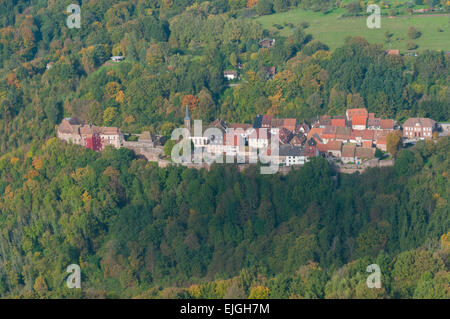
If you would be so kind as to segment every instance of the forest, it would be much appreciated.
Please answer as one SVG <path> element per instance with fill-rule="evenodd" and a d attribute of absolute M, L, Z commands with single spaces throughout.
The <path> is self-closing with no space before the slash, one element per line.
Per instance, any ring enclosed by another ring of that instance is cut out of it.
<path fill-rule="evenodd" d="M 382 48 L 359 37 L 348 38 L 343 46 L 333 51 L 308 33 L 308 24 L 299 22 L 288 37 L 273 35 L 247 14 L 258 14 L 253 7 L 241 9 L 233 6 L 234 1 L 123 1 L 98 0 L 82 2 L 81 29 L 67 27 L 65 10 L 70 1 L 49 2 L 48 7 L 45 1 L 20 1 L 0 13 L 0 117 L 0 151 L 5 152 L 37 140 L 43 141 L 54 133 L 55 126 L 63 117 L 78 116 L 95 125 L 116 126 L 129 133 L 139 133 L 145 130 L 169 136 L 171 131 L 182 124 L 185 106 L 189 106 L 193 118 L 209 121 L 219 117 L 229 122 L 252 123 L 255 114 L 269 114 L 309 121 L 314 116 L 325 114 L 336 115 L 351 107 L 365 107 L 378 116 L 396 119 L 401 122 L 412 116 L 430 117 L 437 121 L 447 121 L 449 117 L 449 55 L 444 52 L 425 51 L 416 57 L 387 55 Z M 237 70 L 240 77 L 238 83 L 228 83 L 223 76 L 224 70 Z M 277 44 L 270 48 L 260 48 L 258 44 L 261 39 L 274 36 Z M 108 61 L 111 55 L 124 55 L 126 60 L 117 64 Z M 266 69 L 276 66 L 276 75 L 268 79 Z"/>
<path fill-rule="evenodd" d="M 309 122 L 312 117 L 325 114 L 340 115 L 349 107 L 364 107 L 382 117 L 392 117 L 401 122 L 410 117 L 429 117 L 439 122 L 450 122 L 450 56 L 443 51 L 422 51 L 417 57 L 388 55 L 383 48 L 360 37 L 350 37 L 334 51 L 308 33 L 308 24 L 298 20 L 287 37 L 265 29 L 253 18 L 298 7 L 311 11 L 332 9 L 336 2 L 325 0 L 213 0 L 93 0 L 81 1 L 81 28 L 68 29 L 66 7 L 77 0 L 13 0 L 0 3 L 0 297 L 41 298 L 450 298 L 449 137 L 419 142 L 414 147 L 398 151 L 394 167 L 372 168 L 361 174 L 335 174 L 326 160 L 318 157 L 289 175 L 261 175 L 257 166 L 241 172 L 233 165 L 215 165 L 208 171 L 171 166 L 165 169 L 139 158 L 130 150 L 108 148 L 100 153 L 56 140 L 55 128 L 64 117 L 78 116 L 91 124 L 120 127 L 123 132 L 138 133 L 146 130 L 167 136 L 182 123 L 186 105 L 194 118 L 209 121 L 219 117 L 230 122 L 252 123 L 255 114 L 271 114 Z M 66 267 L 71 264 L 81 265 L 82 290 L 66 288 Z M 382 289 L 367 289 L 367 266 L 376 263 L 381 267 Z M 229 82 L 222 77 L 225 70 L 237 70 L 240 79 Z M 263 38 L 275 38 L 274 47 L 259 47 Z M 125 61 L 113 64 L 109 57 L 123 54 Z M 277 67 L 274 77 L 267 76 L 267 67 Z"/>
<path fill-rule="evenodd" d="M 52 138 L 44 144 L 18 150 L 1 158 L 0 163 L 0 245 L 0 296 L 33 298 L 74 297 L 99 298 L 221 298 L 225 297 L 258 298 L 448 298 L 450 238 L 449 189 L 449 138 L 419 143 L 412 149 L 400 150 L 394 167 L 372 168 L 360 175 L 334 174 L 326 160 L 319 157 L 287 175 L 261 175 L 255 166 L 240 173 L 235 165 L 215 164 L 210 171 L 178 167 L 158 168 L 156 164 L 135 157 L 131 150 L 109 148 L 99 153 Z M 71 263 L 79 264 L 82 271 L 82 289 L 68 289 L 65 284 L 66 268 Z M 374 263 L 381 266 L 383 289 L 368 289 L 366 267 Z"/>

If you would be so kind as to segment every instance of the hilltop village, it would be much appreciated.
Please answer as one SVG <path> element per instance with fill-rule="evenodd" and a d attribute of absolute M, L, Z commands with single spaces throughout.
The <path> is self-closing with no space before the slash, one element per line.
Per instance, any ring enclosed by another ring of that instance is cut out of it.
<path fill-rule="evenodd" d="M 429 139 L 438 134 L 448 134 L 449 127 L 445 123 L 440 124 L 429 118 L 410 118 L 401 126 L 392 119 L 384 119 L 376 117 L 374 113 L 369 113 L 366 108 L 347 109 L 345 115 L 332 117 L 328 115 L 320 116 L 312 119 L 309 126 L 305 121 L 299 122 L 294 118 L 276 118 L 271 115 L 256 115 L 253 124 L 228 123 L 218 118 L 204 129 L 205 134 L 198 136 L 194 134 L 193 123 L 187 107 L 183 127 L 191 132 L 190 139 L 195 149 L 201 148 L 202 154 L 219 155 L 217 154 L 256 160 L 257 150 L 265 150 L 271 161 L 281 166 L 304 165 L 311 157 L 322 156 L 343 164 L 353 164 L 360 165 L 375 158 L 376 149 L 387 152 L 387 136 L 398 131 L 404 142 L 412 142 L 422 139 Z M 148 132 L 138 135 L 138 141 L 126 141 L 120 129 L 116 127 L 100 127 L 85 123 L 79 118 L 73 117 L 64 119 L 58 128 L 57 134 L 59 139 L 72 143 L 82 145 L 92 150 L 99 151 L 103 150 L 108 144 L 117 148 L 126 147 L 145 157 L 149 161 L 164 161 L 162 153 L 165 140 L 161 137 L 154 136 Z M 277 154 L 271 154 L 271 137 L 277 137 L 279 146 Z M 208 134 L 211 128 L 215 134 Z"/>

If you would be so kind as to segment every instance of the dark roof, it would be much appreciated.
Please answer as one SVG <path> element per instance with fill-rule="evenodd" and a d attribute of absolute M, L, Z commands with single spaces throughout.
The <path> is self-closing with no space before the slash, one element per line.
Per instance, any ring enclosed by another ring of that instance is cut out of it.
<path fill-rule="evenodd" d="M 74 117 L 68 118 L 65 119 L 70 123 L 68 124 L 75 125 L 83 125 L 84 123 L 85 122 L 81 119 L 75 116 Z"/>
<path fill-rule="evenodd" d="M 282 156 L 303 156 L 305 155 L 305 151 L 303 147 L 298 147 L 290 145 L 280 145 L 279 150 L 279 155 Z"/>
<path fill-rule="evenodd" d="M 261 128 L 262 124 L 263 115 L 257 115 L 254 120 L 253 124 L 253 128 Z"/>
<path fill-rule="evenodd" d="M 374 148 L 370 148 L 358 147 L 356 149 L 355 156 L 359 158 L 372 159 L 374 158 L 374 154 L 375 152 Z"/>

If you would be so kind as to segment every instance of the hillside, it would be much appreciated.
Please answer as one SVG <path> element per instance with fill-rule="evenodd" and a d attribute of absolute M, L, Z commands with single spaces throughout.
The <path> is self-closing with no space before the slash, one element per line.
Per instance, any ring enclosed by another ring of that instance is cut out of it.
<path fill-rule="evenodd" d="M 418 29 L 423 34 L 417 39 L 413 40 L 417 47 L 417 52 L 422 52 L 426 50 L 435 50 L 450 51 L 450 43 L 449 39 L 450 35 L 450 16 L 445 14 L 425 15 L 417 15 L 381 16 L 381 29 L 368 29 L 366 23 L 367 17 L 343 17 L 344 9 L 338 10 L 325 14 L 318 12 L 313 12 L 301 9 L 296 9 L 285 12 L 267 15 L 256 18 L 263 28 L 280 35 L 288 36 L 293 30 L 288 25 L 295 25 L 305 21 L 309 26 L 306 30 L 316 39 L 328 45 L 331 49 L 335 49 L 343 45 L 347 37 L 354 36 L 360 36 L 372 43 L 382 44 L 385 49 L 398 49 L 405 54 L 408 51 L 407 44 L 412 41 L 408 36 L 408 28 L 412 26 Z M 386 39 L 386 32 L 390 33 L 390 38 Z"/>
<path fill-rule="evenodd" d="M 259 174 L 256 168 L 239 174 L 234 166 L 215 166 L 210 172 L 176 167 L 160 169 L 144 160 L 136 160 L 130 151 L 110 149 L 98 153 L 52 139 L 42 146 L 5 155 L 0 159 L 0 211 L 0 250 L 0 295 L 12 297 L 208 297 L 248 297 L 252 288 L 265 287 L 262 292 L 276 298 L 295 296 L 307 298 L 340 297 L 398 297 L 407 298 L 424 296 L 436 298 L 449 297 L 445 279 L 449 276 L 449 238 L 450 220 L 448 212 L 449 188 L 449 138 L 444 138 L 435 143 L 420 142 L 414 149 L 401 151 L 394 167 L 372 169 L 361 175 L 341 175 L 333 177 L 327 161 L 318 158 L 286 176 Z M 365 286 L 365 267 L 374 262 L 379 263 L 383 274 L 383 290 L 373 292 Z M 79 263 L 82 270 L 83 287 L 82 291 L 68 289 L 64 283 L 65 269 L 70 263 Z"/>
<path fill-rule="evenodd" d="M 337 18 L 343 13 L 358 16 L 366 7 L 352 1 L 316 0 L 224 0 L 211 1 L 82 0 L 80 29 L 66 27 L 67 6 L 75 0 L 17 0 L 0 2 L 0 297 L 13 298 L 232 298 L 448 298 L 450 238 L 449 137 L 433 138 L 393 154 L 394 167 L 370 168 L 362 174 L 334 174 L 327 160 L 319 156 L 287 175 L 261 175 L 257 166 L 240 173 L 235 165 L 214 165 L 210 171 L 173 166 L 161 169 L 125 148 L 94 151 L 56 139 L 56 127 L 64 118 L 79 117 L 89 125 L 120 128 L 125 133 L 138 134 L 145 131 L 168 139 L 174 128 L 182 126 L 186 107 L 193 118 L 209 123 L 217 118 L 232 123 L 252 123 L 258 113 L 309 123 L 318 115 L 340 116 L 349 108 L 365 108 L 376 117 L 394 119 L 400 123 L 411 117 L 427 117 L 439 122 L 450 122 L 450 68 L 448 16 L 406 17 L 405 1 L 399 1 L 399 7 L 382 9 L 400 11 L 394 19 L 383 17 L 381 30 L 365 30 L 362 17 Z M 365 286 L 367 265 L 374 263 L 381 265 L 383 288 L 374 292 Z M 81 265 L 83 290 L 66 288 L 67 265 Z M 386 48 L 399 48 L 403 54 L 410 33 L 419 55 L 387 55 Z M 432 5 L 448 15 L 449 2 L 432 1 Z M 224 78 L 224 71 L 236 72 L 239 78 L 229 81 Z M 111 62 L 111 56 L 123 56 L 123 62 Z M 390 44 L 382 43 L 388 28 Z M 425 8 L 421 3 L 410 8 Z"/>

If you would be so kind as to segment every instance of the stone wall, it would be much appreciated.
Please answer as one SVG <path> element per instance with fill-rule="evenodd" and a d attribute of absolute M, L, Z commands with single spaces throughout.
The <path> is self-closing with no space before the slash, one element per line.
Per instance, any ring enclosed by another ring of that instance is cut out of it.
<path fill-rule="evenodd" d="M 156 148 L 152 142 L 138 142 L 140 141 L 132 142 L 124 141 L 122 146 L 129 149 L 134 151 L 137 155 L 141 155 L 145 157 L 147 160 L 152 161 L 158 161 L 160 160 L 160 156 L 163 152 L 163 147 L 156 146 Z"/>

